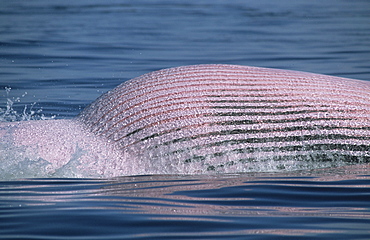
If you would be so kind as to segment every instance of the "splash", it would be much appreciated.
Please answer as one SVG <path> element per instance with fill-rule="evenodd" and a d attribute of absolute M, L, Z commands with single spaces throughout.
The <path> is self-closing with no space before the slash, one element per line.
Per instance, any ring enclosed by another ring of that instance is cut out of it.
<path fill-rule="evenodd" d="M 37 102 L 34 102 L 29 105 L 25 104 L 22 111 L 20 112 L 19 112 L 15 109 L 17 105 L 21 104 L 21 99 L 25 97 L 25 96 L 29 93 L 25 92 L 19 97 L 11 97 L 10 95 L 11 87 L 5 87 L 5 96 L 6 102 L 4 103 L 5 107 L 4 108 L 0 107 L 0 122 L 13 122 L 18 121 L 41 120 L 48 120 L 53 119 L 57 116 L 54 115 L 50 117 L 45 116 L 42 112 L 42 108 L 38 109 L 35 109 L 35 104 L 36 106 Z"/>

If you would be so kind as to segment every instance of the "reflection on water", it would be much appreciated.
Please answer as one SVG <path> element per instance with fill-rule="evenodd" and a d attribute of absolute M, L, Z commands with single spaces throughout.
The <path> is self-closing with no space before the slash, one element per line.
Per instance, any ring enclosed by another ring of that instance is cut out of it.
<path fill-rule="evenodd" d="M 122 177 L 111 179 L 38 179 L 7 182 L 2 182 L 0 191 L 2 224 L 0 235 L 13 236 L 21 230 L 28 236 L 70 236 L 74 233 L 63 233 L 58 228 L 71 229 L 78 225 L 80 236 L 94 236 L 98 239 L 108 239 L 114 236 L 142 239 L 162 237 L 201 239 L 202 238 L 222 237 L 236 239 L 257 234 L 261 237 L 275 237 L 281 235 L 292 236 L 319 237 L 323 239 L 330 239 L 337 236 L 359 239 L 370 234 L 370 178 L 369 165 L 355 165 L 334 169 L 324 169 L 307 172 L 298 172 L 271 174 L 271 173 L 199 176 L 161 175 Z"/>

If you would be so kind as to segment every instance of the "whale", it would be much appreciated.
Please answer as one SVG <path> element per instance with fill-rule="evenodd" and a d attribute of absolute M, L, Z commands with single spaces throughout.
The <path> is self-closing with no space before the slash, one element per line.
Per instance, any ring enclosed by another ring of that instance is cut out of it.
<path fill-rule="evenodd" d="M 224 64 L 205 64 L 175 67 L 151 72 L 124 82 L 101 96 L 82 111 L 77 117 L 70 119 L 5 122 L 0 123 L 0 177 L 5 178 L 38 177 L 108 177 L 151 174 L 202 174 L 291 171 L 343 166 L 357 164 L 370 164 L 370 82 L 366 81 L 297 71 Z"/>

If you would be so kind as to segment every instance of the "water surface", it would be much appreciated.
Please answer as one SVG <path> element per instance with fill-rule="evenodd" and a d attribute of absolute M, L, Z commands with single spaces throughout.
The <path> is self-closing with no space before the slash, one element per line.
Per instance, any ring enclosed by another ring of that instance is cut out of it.
<path fill-rule="evenodd" d="M 0 3 L 0 121 L 50 118 L 64 119 L 74 117 L 86 106 L 104 92 L 131 78 L 158 69 L 190 64 L 221 63 L 269 67 L 313 72 L 365 80 L 370 80 L 370 3 L 366 0 L 308 1 L 304 0 L 290 1 L 241 1 L 188 0 L 172 1 L 161 0 L 109 1 L 82 0 L 73 2 L 36 0 L 32 1 L 13 0 Z M 19 179 L 0 182 L 0 238 L 9 239 L 276 239 L 370 239 L 370 175 L 369 166 L 359 166 L 295 172 L 200 176 L 124 176 L 112 179 Z"/>

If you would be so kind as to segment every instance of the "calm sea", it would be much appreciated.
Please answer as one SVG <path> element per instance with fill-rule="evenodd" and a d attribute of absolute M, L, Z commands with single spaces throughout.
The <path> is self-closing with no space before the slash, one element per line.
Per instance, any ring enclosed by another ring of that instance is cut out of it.
<path fill-rule="evenodd" d="M 61 119 L 74 117 L 86 106 L 104 92 L 129 79 L 154 70 L 183 65 L 209 63 L 225 63 L 297 70 L 366 80 L 370 80 L 370 2 L 366 0 L 310 0 L 280 1 L 260 0 L 256 1 L 240 0 L 223 1 L 219 0 L 129 0 L 125 1 L 113 0 L 100 1 L 94 0 L 68 1 L 64 0 L 0 1 L 0 121 L 54 118 Z M 338 168 L 286 173 L 257 173 L 203 176 L 154 175 L 150 176 L 124 176 L 112 179 L 21 179 L 0 182 L 0 238 L 7 239 L 370 239 L 370 170 L 368 166 L 352 166 L 345 168 Z"/>

